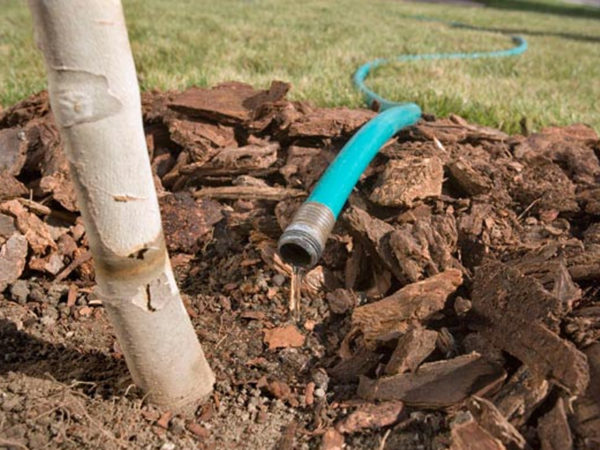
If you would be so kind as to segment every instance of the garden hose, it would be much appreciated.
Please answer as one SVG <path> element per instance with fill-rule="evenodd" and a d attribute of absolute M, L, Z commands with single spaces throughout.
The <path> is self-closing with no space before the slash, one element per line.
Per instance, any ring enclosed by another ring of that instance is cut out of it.
<path fill-rule="evenodd" d="M 308 198 L 300 207 L 279 239 L 278 250 L 283 261 L 293 266 L 308 269 L 317 264 L 325 248 L 326 242 L 338 216 L 351 192 L 368 165 L 384 144 L 403 128 L 414 124 L 421 118 L 421 109 L 416 103 L 398 103 L 386 99 L 369 89 L 364 82 L 367 76 L 375 69 L 385 64 L 398 61 L 403 62 L 421 60 L 460 59 L 472 59 L 488 57 L 504 57 L 518 55 L 527 50 L 527 42 L 522 37 L 512 36 L 515 47 L 504 50 L 462 53 L 405 54 L 392 59 L 378 59 L 365 63 L 354 73 L 353 80 L 355 86 L 363 94 L 368 107 L 381 112 L 368 122 L 350 139 L 324 173 Z M 472 28 L 468 25 L 452 22 L 450 26 Z M 419 20 L 437 20 L 418 17 Z"/>

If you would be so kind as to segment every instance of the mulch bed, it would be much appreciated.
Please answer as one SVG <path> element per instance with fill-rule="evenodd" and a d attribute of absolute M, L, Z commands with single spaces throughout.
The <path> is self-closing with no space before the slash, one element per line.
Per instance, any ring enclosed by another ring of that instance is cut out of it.
<path fill-rule="evenodd" d="M 302 277 L 302 320 L 291 321 L 287 307 L 292 269 L 276 256 L 276 240 L 328 165 L 352 134 L 376 113 L 366 110 L 323 108 L 286 100 L 288 84 L 275 81 L 266 91 L 233 81 L 208 89 L 145 93 L 142 97 L 147 142 L 169 250 L 184 301 L 218 379 L 213 397 L 190 417 L 157 410 L 133 386 L 94 285 L 94 270 L 59 134 L 44 92 L 0 112 L 0 349 L 0 447 L 19 448 L 319 448 L 452 448 L 456 449 L 599 448 L 600 442 L 600 141 L 596 132 L 583 124 L 548 128 L 538 133 L 513 136 L 454 117 L 439 119 L 428 116 L 387 143 L 361 178 L 331 236 L 320 264 Z"/>

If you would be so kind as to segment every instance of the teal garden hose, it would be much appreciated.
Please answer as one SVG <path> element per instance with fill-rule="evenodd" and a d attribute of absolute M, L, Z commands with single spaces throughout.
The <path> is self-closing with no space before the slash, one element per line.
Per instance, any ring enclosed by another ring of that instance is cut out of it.
<path fill-rule="evenodd" d="M 526 41 L 522 37 L 513 36 L 514 48 L 504 50 L 464 53 L 441 53 L 406 55 L 397 56 L 394 60 L 378 59 L 366 63 L 355 72 L 353 79 L 355 86 L 362 92 L 369 107 L 381 112 L 377 116 L 370 120 L 351 138 L 325 172 L 308 198 L 297 211 L 290 224 L 284 231 L 278 242 L 278 250 L 283 261 L 295 267 L 309 268 L 316 265 L 322 254 L 328 237 L 347 199 L 363 172 L 382 146 L 392 137 L 402 129 L 415 123 L 421 118 L 421 108 L 414 103 L 397 103 L 384 99 L 371 90 L 364 84 L 364 80 L 373 69 L 393 61 L 406 61 L 444 59 L 472 59 L 486 57 L 502 57 L 522 54 L 527 48 Z M 470 26 L 451 22 L 451 26 L 466 27 Z"/>

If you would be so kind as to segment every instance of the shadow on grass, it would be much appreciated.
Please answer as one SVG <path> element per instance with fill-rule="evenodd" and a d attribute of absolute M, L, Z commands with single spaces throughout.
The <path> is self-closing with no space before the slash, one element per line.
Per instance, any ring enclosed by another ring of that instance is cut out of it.
<path fill-rule="evenodd" d="M 479 3 L 491 8 L 498 9 L 540 13 L 590 19 L 600 19 L 600 8 L 596 8 L 587 6 L 572 6 L 565 4 L 556 4 L 540 3 L 535 1 L 519 0 L 477 0 Z"/>
<path fill-rule="evenodd" d="M 12 371 L 29 376 L 47 380 L 52 379 L 64 383 L 70 383 L 76 380 L 95 384 L 94 390 L 97 394 L 99 388 L 108 394 L 116 389 L 117 381 L 129 376 L 125 362 L 108 356 L 98 351 L 82 351 L 60 344 L 55 344 L 38 338 L 17 329 L 15 323 L 5 319 L 0 319 L 0 347 L 3 360 L 0 363 L 0 376 Z"/>

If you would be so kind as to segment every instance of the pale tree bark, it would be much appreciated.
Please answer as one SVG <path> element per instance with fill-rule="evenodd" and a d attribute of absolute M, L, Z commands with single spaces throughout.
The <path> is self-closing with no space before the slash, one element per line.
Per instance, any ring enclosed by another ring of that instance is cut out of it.
<path fill-rule="evenodd" d="M 120 0 L 29 0 L 37 43 L 45 57 L 51 106 L 62 137 L 95 265 L 98 288 L 135 383 L 147 392 L 151 402 L 175 409 L 200 401 L 211 393 L 214 379 L 184 306 L 174 279 L 164 241 L 159 211 L 142 124 L 139 90 Z"/>

